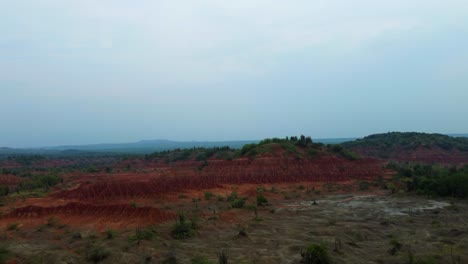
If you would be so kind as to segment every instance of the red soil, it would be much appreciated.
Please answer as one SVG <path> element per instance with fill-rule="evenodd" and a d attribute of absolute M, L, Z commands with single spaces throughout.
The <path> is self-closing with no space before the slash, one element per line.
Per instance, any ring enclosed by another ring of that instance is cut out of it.
<path fill-rule="evenodd" d="M 255 196 L 257 185 L 269 186 L 296 185 L 319 185 L 329 182 L 339 182 L 345 184 L 361 179 L 370 180 L 385 174 L 379 161 L 372 159 L 363 159 L 354 161 L 332 156 L 326 156 L 316 159 L 285 158 L 281 156 L 265 156 L 260 158 L 252 159 L 243 158 L 230 161 L 210 159 L 205 167 L 204 162 L 192 161 L 177 162 L 169 164 L 150 162 L 144 160 L 132 161 L 132 169 L 136 164 L 143 169 L 139 172 L 91 173 L 75 173 L 64 175 L 65 183 L 76 186 L 67 190 L 58 191 L 45 198 L 33 198 L 16 202 L 17 209 L 10 211 L 3 211 L 2 224 L 19 221 L 21 224 L 30 225 L 44 224 L 49 217 L 57 217 L 61 223 L 76 226 L 90 225 L 97 229 L 106 228 L 124 228 L 134 225 L 147 225 L 176 219 L 176 213 L 152 207 L 163 206 L 169 202 L 181 202 L 177 194 L 182 192 L 203 197 L 203 190 L 210 189 L 218 194 L 227 194 L 235 188 L 241 195 Z M 233 213 L 225 213 L 220 217 L 235 220 Z M 129 206 L 129 201 L 137 202 L 138 207 Z M 268 199 L 275 199 L 275 194 L 269 194 Z M 13 178 L 4 177 L 0 179 L 9 179 L 13 182 Z"/>
<path fill-rule="evenodd" d="M 0 175 L 0 185 L 5 185 L 10 186 L 19 184 L 23 179 L 22 178 L 10 175 Z"/>
<path fill-rule="evenodd" d="M 125 204 L 103 205 L 94 205 L 72 202 L 64 205 L 45 207 L 33 205 L 30 205 L 16 209 L 2 216 L 2 219 L 7 221 L 13 219 L 37 219 L 42 217 L 61 216 L 69 222 L 71 221 L 82 225 L 87 223 L 78 220 L 88 217 L 93 218 L 93 222 L 96 222 L 96 219 L 106 220 L 108 222 L 127 222 L 132 221 L 140 223 L 158 223 L 176 219 L 176 213 L 165 211 L 156 208 L 148 207 L 135 207 Z"/>
<path fill-rule="evenodd" d="M 209 161 L 209 165 L 198 171 L 201 162 L 178 162 L 168 167 L 162 168 L 150 175 L 127 176 L 119 175 L 96 177 L 94 182 L 86 181 L 77 188 L 52 194 L 57 198 L 99 201 L 103 201 L 128 197 L 155 197 L 162 194 L 187 190 L 199 190 L 216 188 L 228 184 L 256 184 L 291 183 L 308 181 L 315 182 L 330 182 L 345 181 L 355 179 L 364 179 L 368 180 L 383 175 L 382 167 L 376 160 L 370 159 L 351 161 L 335 157 L 325 157 L 317 160 L 304 160 L 277 158 L 261 158 L 253 160 L 245 159 L 240 159 L 232 161 L 216 160 Z"/>

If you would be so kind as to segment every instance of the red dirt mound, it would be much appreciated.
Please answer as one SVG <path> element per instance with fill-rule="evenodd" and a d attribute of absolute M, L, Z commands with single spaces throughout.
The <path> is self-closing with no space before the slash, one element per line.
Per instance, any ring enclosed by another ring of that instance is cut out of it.
<path fill-rule="evenodd" d="M 210 162 L 207 166 L 202 168 L 196 163 L 184 166 L 174 165 L 170 167 L 171 173 L 164 176 L 159 175 L 147 180 L 131 181 L 110 181 L 105 178 L 95 183 L 83 183 L 77 188 L 53 194 L 53 197 L 69 199 L 90 200 L 97 200 L 101 201 L 129 197 L 149 197 L 171 192 L 180 192 L 186 190 L 200 190 L 220 187 L 225 184 L 252 184 L 285 183 L 310 181 L 314 182 L 345 181 L 353 179 L 364 179 L 368 180 L 383 175 L 382 166 L 374 159 L 364 159 L 356 161 L 351 161 L 335 157 L 325 157 L 320 159 L 312 160 L 283 159 L 279 158 L 262 158 L 253 160 L 241 159 L 230 161 L 219 160 Z"/>
<path fill-rule="evenodd" d="M 162 211 L 156 208 L 148 207 L 140 207 L 136 208 L 129 205 L 124 205 L 120 204 L 114 205 L 92 205 L 80 203 L 69 203 L 64 205 L 52 207 L 44 207 L 32 205 L 16 209 L 9 213 L 2 216 L 2 218 L 34 218 L 55 215 L 62 215 L 68 217 L 93 217 L 98 218 L 102 217 L 106 218 L 110 218 L 114 221 L 129 219 L 137 219 L 153 223 L 163 222 L 176 219 L 175 213 Z"/>

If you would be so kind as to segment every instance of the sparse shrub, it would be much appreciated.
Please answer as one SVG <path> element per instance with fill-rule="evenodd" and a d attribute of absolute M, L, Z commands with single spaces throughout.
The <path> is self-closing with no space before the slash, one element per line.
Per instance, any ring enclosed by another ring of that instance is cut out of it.
<path fill-rule="evenodd" d="M 430 256 L 418 256 L 420 257 L 415 257 L 414 262 L 412 263 L 417 264 L 436 264 L 438 263 L 436 259 L 434 257 Z M 456 263 L 455 261 L 454 263 Z M 461 263 L 460 261 L 459 263 Z"/>
<path fill-rule="evenodd" d="M 228 262 L 228 258 L 227 254 L 223 251 L 222 250 L 218 256 L 219 264 L 227 264 Z"/>
<path fill-rule="evenodd" d="M 1 264 L 5 263 L 9 260 L 12 255 L 10 251 L 6 248 L 7 247 L 3 245 L 1 246 L 0 247 L 0 262 Z"/>
<path fill-rule="evenodd" d="M 197 256 L 193 258 L 192 257 L 191 262 L 193 264 L 213 264 L 213 262 L 209 261 L 208 258 L 207 258 L 203 256 Z"/>
<path fill-rule="evenodd" d="M 301 253 L 302 257 L 302 263 L 307 264 L 328 264 L 332 263 L 332 261 L 328 251 L 328 249 L 325 245 L 321 244 L 314 244 L 316 243 L 309 245 L 306 250 Z"/>
<path fill-rule="evenodd" d="M 226 201 L 230 202 L 233 201 L 233 200 L 238 198 L 238 195 L 236 191 L 232 191 L 231 194 L 226 197 Z"/>
<path fill-rule="evenodd" d="M 173 228 L 172 232 L 171 233 L 174 238 L 179 239 L 183 239 L 191 237 L 195 235 L 195 231 L 197 227 L 195 223 L 195 226 L 194 223 L 190 221 L 187 221 L 185 216 L 183 213 L 179 213 L 178 219 L 176 223 Z"/>
<path fill-rule="evenodd" d="M 390 247 L 389 253 L 390 255 L 394 255 L 399 251 L 400 251 L 403 245 L 397 240 L 396 239 L 392 239 L 390 242 L 391 249 Z"/>
<path fill-rule="evenodd" d="M 91 249 L 87 256 L 88 260 L 92 261 L 95 263 L 97 263 L 105 259 L 109 256 L 110 256 L 110 252 L 108 249 L 101 247 L 95 247 Z"/>
<path fill-rule="evenodd" d="M 0 186 L 0 196 L 7 196 L 9 193 L 9 187 L 4 185 L 2 186 Z"/>
<path fill-rule="evenodd" d="M 137 208 L 138 206 L 136 202 L 131 202 L 130 205 L 132 208 Z"/>
<path fill-rule="evenodd" d="M 441 227 L 441 223 L 439 221 L 435 220 L 433 220 L 431 224 L 433 226 L 431 227 L 437 228 Z"/>
<path fill-rule="evenodd" d="M 8 224 L 6 229 L 9 231 L 17 231 L 18 229 L 19 224 L 17 223 L 10 223 Z"/>
<path fill-rule="evenodd" d="M 218 202 L 223 202 L 224 201 L 224 197 L 220 195 L 218 195 L 217 198 Z"/>
<path fill-rule="evenodd" d="M 113 230 L 109 229 L 105 231 L 104 234 L 106 239 L 110 240 L 114 238 L 115 238 L 116 234 L 117 233 Z"/>
<path fill-rule="evenodd" d="M 369 184 L 370 186 L 369 182 L 365 181 L 361 181 L 359 184 L 359 189 L 362 190 L 368 190 L 369 188 Z"/>
<path fill-rule="evenodd" d="M 256 199 L 257 205 L 259 206 L 263 206 L 268 204 L 268 200 L 265 197 L 263 193 L 264 192 L 258 192 Z"/>
<path fill-rule="evenodd" d="M 311 157 L 315 157 L 319 154 L 317 150 L 313 148 L 310 148 L 307 153 L 309 153 L 307 154 Z"/>
<path fill-rule="evenodd" d="M 448 206 L 445 208 L 447 209 L 455 212 L 459 212 L 460 211 L 460 207 L 456 206 L 458 205 L 452 204 Z"/>
<path fill-rule="evenodd" d="M 58 225 L 58 220 L 56 218 L 52 217 L 51 217 L 49 218 L 48 219 L 46 225 L 49 227 L 53 227 Z"/>
<path fill-rule="evenodd" d="M 130 237 L 130 241 L 137 241 L 137 243 L 142 240 L 146 240 L 150 241 L 151 240 L 157 235 L 157 231 L 153 228 L 146 228 L 144 229 L 140 228 L 136 228 L 135 233 L 136 234 Z"/>
<path fill-rule="evenodd" d="M 243 197 L 238 197 L 237 192 L 233 191 L 226 199 L 230 204 L 232 208 L 240 208 L 244 207 L 245 203 L 245 201 L 248 199 Z"/>
<path fill-rule="evenodd" d="M 331 218 L 329 220 L 328 218 L 328 222 L 327 220 L 329 226 L 335 226 L 337 221 L 335 220 L 337 219 Z"/>
<path fill-rule="evenodd" d="M 231 201 L 231 204 L 230 204 L 232 208 L 240 208 L 244 207 L 246 198 L 238 198 Z"/>
<path fill-rule="evenodd" d="M 174 252 L 170 252 L 162 262 L 162 264 L 177 264 L 177 259 Z"/>
<path fill-rule="evenodd" d="M 214 196 L 215 195 L 211 192 L 205 192 L 204 195 L 205 200 L 211 200 Z"/>
<path fill-rule="evenodd" d="M 99 171 L 99 169 L 94 165 L 92 165 L 90 166 L 85 170 L 89 173 L 98 173 Z"/>
<path fill-rule="evenodd" d="M 82 236 L 80 232 L 74 232 L 72 235 L 72 239 L 76 239 L 75 240 L 83 238 L 82 237 Z"/>
<path fill-rule="evenodd" d="M 187 195 L 183 194 L 179 194 L 178 197 L 178 198 L 183 199 L 187 198 Z"/>
<path fill-rule="evenodd" d="M 241 237 L 248 237 L 248 235 L 245 227 L 241 226 L 239 226 L 238 236 Z"/>

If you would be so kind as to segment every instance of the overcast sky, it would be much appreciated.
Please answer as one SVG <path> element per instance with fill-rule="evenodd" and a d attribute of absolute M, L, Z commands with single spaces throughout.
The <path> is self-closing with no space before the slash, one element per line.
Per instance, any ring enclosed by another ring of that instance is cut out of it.
<path fill-rule="evenodd" d="M 468 0 L 295 0 L 287 1 L 247 0 L 225 1 L 217 0 L 169 1 L 147 0 L 0 0 L 0 146 L 18 147 L 131 141 L 160 138 L 178 140 L 233 140 L 304 134 L 317 138 L 332 137 L 351 137 L 390 131 L 417 131 L 451 133 L 468 132 Z"/>

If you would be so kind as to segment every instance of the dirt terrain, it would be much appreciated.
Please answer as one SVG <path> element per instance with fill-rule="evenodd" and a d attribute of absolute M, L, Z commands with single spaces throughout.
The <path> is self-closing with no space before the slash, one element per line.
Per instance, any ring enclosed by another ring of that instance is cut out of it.
<path fill-rule="evenodd" d="M 106 239 L 105 229 L 86 225 L 86 218 L 82 218 L 84 224 L 78 228 L 75 223 L 67 224 L 65 218 L 56 218 L 53 223 L 44 219 L 42 224 L 32 228 L 25 224 L 3 234 L 11 241 L 18 241 L 9 244 L 8 249 L 18 255 L 20 263 L 38 263 L 31 260 L 41 259 L 47 263 L 88 263 L 84 257 L 89 249 L 96 246 L 108 249 L 111 255 L 100 263 L 160 263 L 168 257 L 174 255 L 179 263 L 190 263 L 190 259 L 202 255 L 215 262 L 221 250 L 228 255 L 231 263 L 299 263 L 301 251 L 311 242 L 324 243 L 329 249 L 335 263 L 407 263 L 410 254 L 417 260 L 436 260 L 428 263 L 466 263 L 468 259 L 468 230 L 465 222 L 468 210 L 468 203 L 459 200 L 429 199 L 411 196 L 391 195 L 387 192 L 376 189 L 365 192 L 357 191 L 358 185 L 348 182 L 344 184 L 264 185 L 270 205 L 259 208 L 257 217 L 252 210 L 240 209 L 230 209 L 226 202 L 202 199 L 202 193 L 186 193 L 186 198 L 166 197 L 166 210 L 175 209 L 198 214 L 201 228 L 194 237 L 182 240 L 175 240 L 170 235 L 174 220 L 161 223 L 156 220 L 153 225 L 157 231 L 157 236 L 150 241 L 132 242 L 131 238 L 135 231 L 135 226 L 120 227 L 112 240 Z M 227 189 L 216 189 L 214 195 L 223 195 L 235 190 L 244 195 L 257 192 L 253 186 L 231 186 Z M 86 213 L 87 207 L 84 212 L 77 212 L 75 207 L 69 211 L 72 216 Z M 137 219 L 142 216 L 126 207 Z M 64 213 L 69 208 L 47 213 Z M 396 252 L 391 253 L 396 244 L 401 245 Z M 147 208 L 142 207 L 140 212 L 146 213 Z M 102 214 L 109 215 L 104 208 Z M 251 196 L 247 202 L 253 202 Z M 112 220 L 107 219 L 111 227 Z"/>
<path fill-rule="evenodd" d="M 39 167 L 8 167 L 6 172 L 23 173 L 21 177 L 9 175 L 0 176 L 0 182 L 9 193 L 1 198 L 0 213 L 0 263 L 7 258 L 12 263 L 189 263 L 196 257 L 204 257 L 216 264 L 219 254 L 227 254 L 230 263 L 282 263 L 289 264 L 300 263 L 301 253 L 311 243 L 324 244 L 335 263 L 468 263 L 468 230 L 464 220 L 468 217 L 468 204 L 466 200 L 446 199 L 431 199 L 405 192 L 405 182 L 394 181 L 395 171 L 385 169 L 386 162 L 375 158 L 358 158 L 340 148 L 312 144 L 307 147 L 298 147 L 285 140 L 274 143 L 250 147 L 239 155 L 228 149 L 221 149 L 228 158 L 217 158 L 218 153 L 207 156 L 204 149 L 182 150 L 146 157 L 99 159 L 96 164 L 89 164 L 87 158 L 80 158 L 88 167 L 70 167 L 68 163 L 46 159 L 34 161 Z M 190 229 L 187 237 L 177 237 L 173 231 L 188 218 Z M 456 155 L 450 158 L 442 157 L 438 162 L 457 159 Z M 43 168 L 54 164 L 58 166 L 51 171 Z M 29 185 L 46 187 L 25 189 Z M 8 160 L 7 165 L 12 165 L 16 160 Z M 402 158 L 412 159 L 403 153 Z M 52 173 L 46 177 L 39 176 L 47 173 Z"/>
<path fill-rule="evenodd" d="M 230 161 L 218 160 L 211 160 L 201 170 L 202 162 L 178 162 L 173 164 L 157 167 L 150 173 L 142 173 L 138 175 L 120 174 L 88 178 L 84 181 L 77 182 L 79 186 L 70 190 L 54 193 L 52 196 L 63 199 L 71 199 L 101 201 L 106 201 L 115 199 L 141 197 L 154 197 L 164 193 L 177 192 L 188 190 L 202 190 L 220 187 L 226 184 L 255 184 L 282 183 L 306 181 L 333 182 L 354 179 L 371 180 L 383 174 L 382 165 L 373 159 L 365 159 L 357 161 L 348 161 L 344 159 L 332 158 L 326 158 L 309 161 L 273 158 L 260 158 L 255 160 L 243 159 Z"/>

